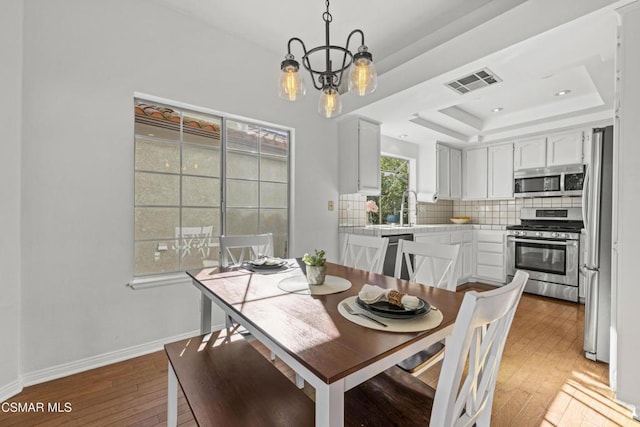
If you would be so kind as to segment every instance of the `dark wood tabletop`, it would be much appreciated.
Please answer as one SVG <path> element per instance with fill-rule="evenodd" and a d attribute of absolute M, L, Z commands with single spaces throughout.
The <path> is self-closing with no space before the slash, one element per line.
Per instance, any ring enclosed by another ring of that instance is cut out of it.
<path fill-rule="evenodd" d="M 302 295 L 280 290 L 276 284 L 288 274 L 258 274 L 239 269 L 229 269 L 208 268 L 187 273 L 194 279 L 194 283 L 205 294 L 209 292 L 264 334 L 324 382 L 328 384 L 357 371 L 390 354 L 454 323 L 463 297 L 456 293 L 343 266 L 327 262 L 327 274 L 348 279 L 353 284 L 349 290 L 334 294 L 320 296 Z M 337 305 L 347 297 L 356 295 L 365 283 L 399 291 L 422 298 L 441 311 L 444 318 L 439 326 L 429 331 L 405 333 L 381 331 L 360 326 L 344 318 L 338 311 Z"/>

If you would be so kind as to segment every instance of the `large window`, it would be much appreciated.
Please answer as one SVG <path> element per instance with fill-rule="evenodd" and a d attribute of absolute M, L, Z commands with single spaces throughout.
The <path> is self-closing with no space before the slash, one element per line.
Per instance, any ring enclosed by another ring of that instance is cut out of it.
<path fill-rule="evenodd" d="M 402 195 L 408 189 L 409 183 L 409 161 L 395 157 L 381 156 L 380 161 L 381 185 L 381 195 L 378 197 L 369 196 L 367 200 L 374 200 L 379 207 L 378 213 L 368 213 L 371 217 L 369 222 L 380 224 L 399 222 L 399 218 L 401 207 Z M 404 223 L 407 224 L 408 209 L 405 209 L 404 216 Z"/>
<path fill-rule="evenodd" d="M 289 132 L 257 124 L 136 99 L 135 110 L 135 276 L 141 276 L 175 272 L 218 264 L 218 237 L 222 234 L 250 234 L 270 232 L 274 234 L 274 255 L 286 257 L 288 245 Z"/>

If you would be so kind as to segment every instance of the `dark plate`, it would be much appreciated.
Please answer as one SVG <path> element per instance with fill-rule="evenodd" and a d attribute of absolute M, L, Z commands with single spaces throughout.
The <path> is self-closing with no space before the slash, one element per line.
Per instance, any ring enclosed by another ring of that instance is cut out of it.
<path fill-rule="evenodd" d="M 420 298 L 419 297 L 420 303 L 417 309 L 413 310 L 407 310 L 402 307 L 391 304 L 385 301 L 380 301 L 373 304 L 367 304 L 358 297 L 356 301 L 360 307 L 378 316 L 395 319 L 408 319 L 428 313 L 432 309 L 428 302 Z"/>
<path fill-rule="evenodd" d="M 275 264 L 254 264 L 254 263 L 250 261 L 245 264 L 245 266 L 253 270 L 273 270 L 278 269 L 286 265 L 286 261 L 283 260 Z"/>

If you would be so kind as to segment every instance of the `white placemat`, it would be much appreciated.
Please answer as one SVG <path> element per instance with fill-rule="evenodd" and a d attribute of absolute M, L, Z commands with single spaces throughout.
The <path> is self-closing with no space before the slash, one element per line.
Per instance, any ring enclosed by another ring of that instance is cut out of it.
<path fill-rule="evenodd" d="M 338 293 L 349 289 L 352 285 L 350 281 L 340 277 L 329 275 L 325 275 L 325 282 L 321 285 L 309 285 L 305 276 L 300 270 L 300 274 L 296 274 L 285 278 L 278 283 L 278 288 L 285 291 L 293 293 L 309 295 L 324 295 Z"/>
<path fill-rule="evenodd" d="M 340 314 L 348 320 L 359 325 L 366 327 L 383 331 L 396 332 L 417 332 L 432 329 L 440 325 L 443 319 L 442 313 L 438 310 L 432 308 L 427 314 L 409 319 L 393 319 L 377 316 L 359 307 L 356 301 L 357 296 L 352 296 L 345 299 L 338 304 L 338 310 Z M 386 328 L 362 316 L 348 314 L 342 306 L 343 303 L 347 303 L 353 310 L 369 315 L 387 325 Z"/>

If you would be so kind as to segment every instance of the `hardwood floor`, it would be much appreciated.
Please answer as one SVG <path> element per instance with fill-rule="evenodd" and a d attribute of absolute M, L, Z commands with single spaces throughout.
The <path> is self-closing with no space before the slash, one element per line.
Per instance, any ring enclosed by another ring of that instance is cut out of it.
<path fill-rule="evenodd" d="M 584 306 L 525 294 L 521 301 L 506 345 L 494 398 L 492 426 L 640 426 L 640 422 L 633 421 L 629 410 L 614 401 L 613 394 L 608 388 L 608 365 L 587 360 L 582 353 L 582 339 Z M 8 401 L 0 409 L 0 426 L 101 426 L 105 425 L 130 426 L 147 426 L 166 425 L 167 379 L 167 360 L 162 351 L 30 387 Z M 11 413 L 6 411 L 11 403 L 32 403 L 36 405 L 41 402 L 44 406 L 43 411 Z M 179 425 L 190 426 L 195 424 L 184 398 L 179 396 Z M 423 374 L 420 379 L 436 387 L 440 364 Z M 48 412 L 47 405 L 58 402 L 64 411 L 66 402 L 70 405 L 70 412 Z M 294 373 L 278 359 L 275 364 L 293 381 Z M 464 290 L 488 290 L 486 285 L 470 284 Z M 269 352 L 258 343 L 253 342 L 267 358 Z M 315 391 L 306 385 L 305 391 L 312 399 Z"/>

